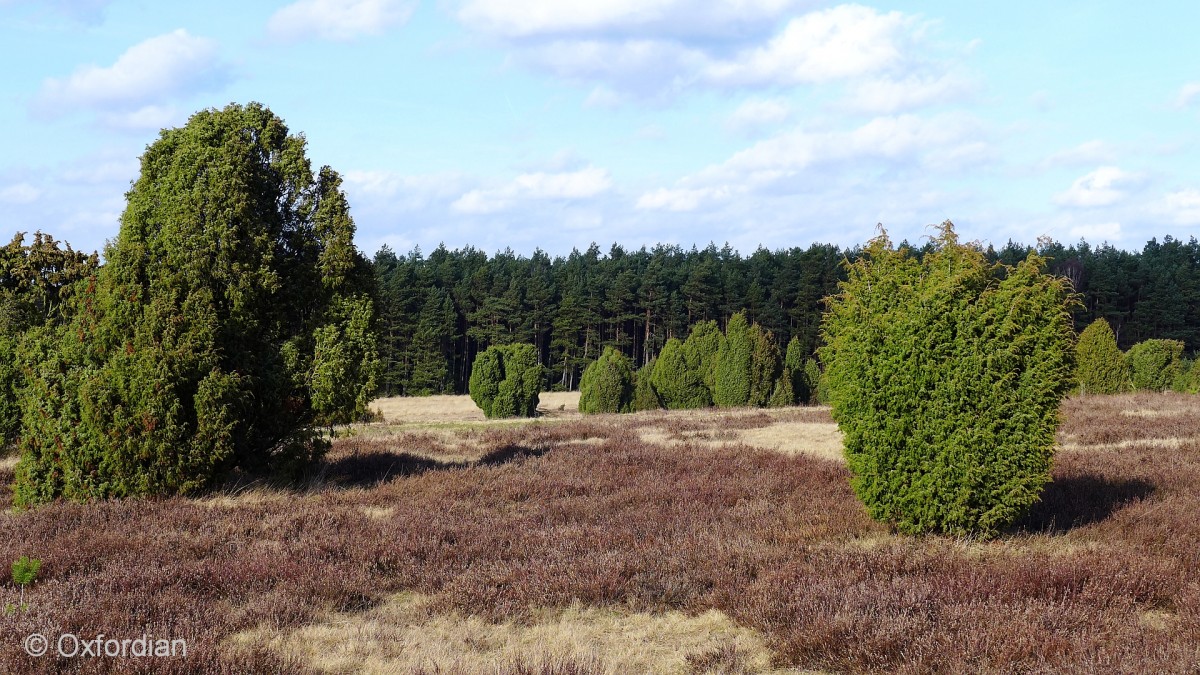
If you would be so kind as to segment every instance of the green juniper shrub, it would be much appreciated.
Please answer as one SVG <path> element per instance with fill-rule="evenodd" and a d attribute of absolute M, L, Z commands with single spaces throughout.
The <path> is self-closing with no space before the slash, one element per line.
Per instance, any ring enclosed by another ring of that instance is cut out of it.
<path fill-rule="evenodd" d="M 667 409 L 684 409 L 701 408 L 711 405 L 710 393 L 703 380 L 703 375 L 689 356 L 685 344 L 677 338 L 669 338 L 655 362 L 650 382 L 662 403 Z"/>
<path fill-rule="evenodd" d="M 875 519 L 893 523 L 901 532 L 994 535 L 1025 513 L 1049 481 L 1061 400 L 1072 386 L 1074 337 L 1069 309 L 1073 300 L 1067 280 L 1041 273 L 1044 259 L 1033 253 L 1015 266 L 989 265 L 977 247 L 959 244 L 948 221 L 922 258 L 906 248 L 894 249 L 884 233 L 869 244 L 857 261 L 847 264 L 848 277 L 830 300 L 822 327 L 824 346 L 818 351 L 826 368 L 832 414 L 842 430 L 853 489 Z"/>
<path fill-rule="evenodd" d="M 1126 354 L 1129 365 L 1133 387 L 1138 390 L 1160 392 L 1165 391 L 1171 387 L 1179 373 L 1184 345 L 1182 341 L 1163 339 L 1149 339 L 1133 345 Z"/>
<path fill-rule="evenodd" d="M 585 414 L 600 413 L 619 413 L 631 411 L 634 388 L 632 364 L 622 352 L 612 347 L 606 347 L 598 360 L 588 365 L 581 376 L 579 407 L 580 412 Z"/>
<path fill-rule="evenodd" d="M 254 104 L 197 112 L 183 128 L 164 130 L 142 155 L 140 176 L 129 191 L 118 235 L 105 249 L 105 264 L 71 296 L 71 320 L 48 334 L 21 393 L 20 461 L 16 469 L 15 502 L 23 506 L 59 498 L 82 499 L 152 495 L 184 495 L 208 488 L 233 469 L 292 478 L 315 463 L 328 445 L 317 433 L 318 426 L 360 418 L 373 391 L 379 362 L 374 331 L 374 274 L 353 243 L 354 228 L 338 174 L 327 167 L 313 173 L 303 136 L 290 134 L 283 121 L 262 105 Z"/>
<path fill-rule="evenodd" d="M 41 560 L 23 555 L 12 563 L 11 570 L 11 576 L 13 583 L 20 587 L 21 593 L 20 605 L 24 607 L 24 597 L 25 589 L 35 581 L 42 565 Z"/>
<path fill-rule="evenodd" d="M 748 403 L 752 406 L 765 407 L 770 402 L 782 369 L 782 360 L 778 346 L 773 333 L 754 322 L 749 330 L 752 347 L 751 370 L 750 376 L 751 386 Z"/>
<path fill-rule="evenodd" d="M 657 410 L 664 407 L 652 383 L 652 377 L 656 363 L 656 359 L 651 359 L 648 363 L 634 373 L 634 390 L 631 405 L 631 411 L 635 412 L 647 410 Z"/>
<path fill-rule="evenodd" d="M 720 407 L 736 407 L 749 405 L 752 385 L 752 371 L 754 344 L 750 326 L 743 312 L 739 312 L 731 317 L 726 328 L 725 338 L 717 355 L 714 401 Z"/>
<path fill-rule="evenodd" d="M 709 401 L 703 405 L 711 405 L 712 393 L 715 389 L 716 365 L 717 355 L 724 338 L 716 321 L 711 320 L 699 322 L 693 325 L 687 338 L 684 342 L 684 351 L 689 369 L 700 373 L 702 381 L 709 392 Z"/>
<path fill-rule="evenodd" d="M 1083 394 L 1113 394 L 1131 389 L 1129 368 L 1125 356 L 1118 347 L 1114 333 L 1106 320 L 1101 318 L 1092 323 L 1080 333 L 1076 347 L 1076 380 L 1079 392 Z"/>
<path fill-rule="evenodd" d="M 1172 388 L 1175 392 L 1193 394 L 1200 393 L 1200 358 L 1182 360 L 1173 383 Z"/>
<path fill-rule="evenodd" d="M 769 407 L 775 408 L 795 405 L 796 401 L 796 397 L 793 388 L 794 377 L 789 368 L 785 366 L 776 381 L 774 389 L 768 403 Z"/>
<path fill-rule="evenodd" d="M 469 394 L 488 418 L 531 417 L 535 415 L 541 389 L 542 370 L 537 361 L 537 353 L 535 347 L 529 344 L 493 345 L 477 356 L 473 364 L 469 382 Z"/>
<path fill-rule="evenodd" d="M 816 358 L 809 357 L 805 360 L 802 375 L 803 387 L 807 395 L 805 403 L 824 405 L 829 402 L 828 387 L 828 381 Z"/>
<path fill-rule="evenodd" d="M 784 370 L 790 378 L 790 387 L 794 397 L 793 403 L 809 403 L 810 389 L 805 373 L 805 357 L 801 343 L 798 337 L 793 336 L 786 346 L 784 357 Z"/>

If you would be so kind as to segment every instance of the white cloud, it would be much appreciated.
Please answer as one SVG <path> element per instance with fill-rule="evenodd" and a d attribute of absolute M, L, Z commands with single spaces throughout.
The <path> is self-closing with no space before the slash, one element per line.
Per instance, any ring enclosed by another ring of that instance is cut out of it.
<path fill-rule="evenodd" d="M 915 20 L 897 11 L 883 14 L 859 5 L 843 5 L 793 18 L 783 31 L 763 46 L 744 51 L 732 60 L 715 62 L 706 68 L 704 77 L 716 83 L 738 85 L 817 83 L 860 76 L 897 68 L 902 64 Z"/>
<path fill-rule="evenodd" d="M 415 2 L 408 0 L 300 0 L 275 12 L 268 21 L 267 30 L 271 36 L 284 40 L 296 40 L 314 38 L 337 41 L 349 41 L 364 35 L 377 35 L 389 28 L 406 23 L 415 9 Z"/>
<path fill-rule="evenodd" d="M 544 0 L 467 0 L 459 9 L 458 18 L 473 29 L 508 38 L 529 38 L 542 36 L 593 35 L 620 32 L 626 34 L 669 34 L 703 36 L 740 36 L 767 25 L 789 12 L 809 3 L 805 0 L 726 0 L 718 3 L 705 0 L 605 0 L 548 2 Z"/>
<path fill-rule="evenodd" d="M 104 10 L 113 0 L 41 0 L 37 2 L 32 2 L 28 0 L 0 0 L 0 6 L 8 5 L 33 4 L 51 7 L 75 19 L 88 23 L 98 23 L 103 17 Z"/>
<path fill-rule="evenodd" d="M 217 44 L 211 39 L 193 36 L 182 29 L 146 40 L 128 49 L 109 67 L 90 65 L 82 66 L 66 79 L 50 78 L 44 81 L 35 103 L 36 108 L 52 116 L 64 114 L 78 108 L 93 108 L 138 111 L 168 98 L 193 94 L 198 90 L 217 88 L 227 80 L 227 67 L 219 60 Z"/>
<path fill-rule="evenodd" d="M 640 210 L 661 210 L 679 212 L 694 211 L 704 203 L 729 198 L 733 193 L 732 189 L 727 186 L 691 189 L 685 188 L 672 189 L 662 188 L 643 194 L 636 203 L 636 208 Z"/>
<path fill-rule="evenodd" d="M 5 187 L 0 190 L 0 203 L 13 204 L 28 204 L 37 200 L 42 195 L 41 191 L 32 185 L 26 182 L 22 182 Z"/>
<path fill-rule="evenodd" d="M 477 214 L 492 213 L 508 209 L 519 201 L 536 200 L 577 200 L 595 197 L 608 191 L 613 186 L 608 171 L 594 166 L 576 171 L 555 173 L 538 172 L 519 175 L 511 182 L 498 188 L 473 190 L 464 194 L 451 205 L 452 210 L 462 213 Z"/>
<path fill-rule="evenodd" d="M 1186 226 L 1195 226 L 1200 225 L 1200 189 L 1184 189 L 1166 194 L 1156 206 L 1154 210 L 1158 213 L 1167 217 L 1177 225 Z"/>
<path fill-rule="evenodd" d="M 702 68 L 707 59 L 703 52 L 671 41 L 639 39 L 612 41 L 590 40 L 557 40 L 548 43 L 532 45 L 519 52 L 521 59 L 540 69 L 569 80 L 609 83 L 594 89 L 588 101 L 593 105 L 610 106 L 621 103 L 624 99 L 617 90 L 631 92 L 647 97 L 680 90 L 695 78 L 691 74 Z"/>
<path fill-rule="evenodd" d="M 626 102 L 625 96 L 603 85 L 597 85 L 589 94 L 583 103 L 583 107 L 588 108 L 595 108 L 606 109 L 617 108 Z"/>
<path fill-rule="evenodd" d="M 1127 195 L 1126 189 L 1136 183 L 1139 178 L 1137 174 L 1125 172 L 1114 166 L 1102 166 L 1076 180 L 1069 189 L 1055 197 L 1055 201 L 1061 205 L 1077 207 L 1089 207 L 1108 206 L 1124 199 Z"/>
<path fill-rule="evenodd" d="M 967 115 L 947 113 L 927 118 L 910 115 L 876 118 L 855 129 L 815 131 L 800 128 L 773 136 L 736 153 L 723 163 L 709 167 L 678 182 L 675 187 L 647 191 L 638 201 L 637 208 L 676 211 L 694 210 L 707 203 L 751 192 L 792 191 L 794 186 L 779 188 L 780 183 L 801 174 L 808 180 L 823 180 L 829 166 L 844 167 L 847 177 L 873 170 L 880 162 L 897 169 L 917 167 L 935 171 L 952 171 L 990 159 L 991 151 L 978 122 Z M 819 165 L 822 171 L 808 171 Z"/>
<path fill-rule="evenodd" d="M 1090 140 L 1074 147 L 1054 153 L 1039 163 L 1039 167 L 1043 168 L 1063 166 L 1088 165 L 1094 165 L 1098 163 L 1115 161 L 1116 152 L 1110 144 L 1100 140 Z"/>
<path fill-rule="evenodd" d="M 1191 82 L 1183 85 L 1178 92 L 1175 103 L 1176 107 L 1181 108 L 1189 107 L 1200 95 L 1200 82 Z"/>
<path fill-rule="evenodd" d="M 185 121 L 186 116 L 173 106 L 167 105 L 147 105 L 130 112 L 106 113 L 100 116 L 103 124 L 109 128 L 129 130 L 153 130 L 176 126 Z"/>
<path fill-rule="evenodd" d="M 853 109 L 873 113 L 892 113 L 945 102 L 960 100 L 974 91 L 976 85 L 966 76 L 956 73 L 946 73 L 936 76 L 913 74 L 901 79 L 877 78 L 857 83 L 852 88 L 846 103 Z"/>
<path fill-rule="evenodd" d="M 785 99 L 759 99 L 753 98 L 745 101 L 732 112 L 725 123 L 729 128 L 740 131 L 753 131 L 764 127 L 778 125 L 790 119 L 794 113 L 792 107 Z"/>

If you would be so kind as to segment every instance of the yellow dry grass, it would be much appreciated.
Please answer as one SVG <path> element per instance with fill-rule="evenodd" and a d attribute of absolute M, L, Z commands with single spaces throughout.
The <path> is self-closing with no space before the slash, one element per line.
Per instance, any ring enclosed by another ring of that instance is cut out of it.
<path fill-rule="evenodd" d="M 12 455 L 6 457 L 0 458 L 0 471 L 14 471 L 19 459 L 19 455 Z"/>
<path fill-rule="evenodd" d="M 790 422 L 778 422 L 766 427 L 742 430 L 738 433 L 739 441 L 752 446 L 777 451 L 791 456 L 804 454 L 832 461 L 844 463 L 843 437 L 836 423 Z"/>
<path fill-rule="evenodd" d="M 370 407 L 379 412 L 386 423 L 395 424 L 479 423 L 488 421 L 483 413 L 468 395 L 436 395 L 423 397 L 395 397 L 376 399 Z M 558 418 L 578 416 L 578 406 L 579 392 L 542 392 L 539 396 L 538 412 L 540 417 Z M 517 419 L 505 421 L 518 422 L 523 420 Z M 489 422 L 494 425 L 502 420 Z"/>
<path fill-rule="evenodd" d="M 1186 443 L 1196 440 L 1195 438 L 1173 437 L 1169 438 L 1157 438 L 1131 439 L 1110 443 L 1093 443 L 1089 444 L 1079 443 L 1066 443 L 1059 445 L 1059 450 L 1066 451 L 1124 450 L 1134 448 L 1141 448 L 1158 447 L 1170 449 L 1179 449 Z"/>
<path fill-rule="evenodd" d="M 262 646 L 326 673 L 404 673 L 419 669 L 436 672 L 495 673 L 499 665 L 572 659 L 586 663 L 599 662 L 609 673 L 690 673 L 688 657 L 700 657 L 732 644 L 741 658 L 755 672 L 771 672 L 771 654 L 759 633 L 739 626 L 719 611 L 712 610 L 693 617 L 676 611 L 657 614 L 577 606 L 561 610 L 535 612 L 532 621 L 491 623 L 477 617 L 435 612 L 425 595 L 402 593 L 363 613 L 329 615 L 321 622 L 285 632 L 262 628 L 237 634 L 230 641 L 231 648 Z"/>

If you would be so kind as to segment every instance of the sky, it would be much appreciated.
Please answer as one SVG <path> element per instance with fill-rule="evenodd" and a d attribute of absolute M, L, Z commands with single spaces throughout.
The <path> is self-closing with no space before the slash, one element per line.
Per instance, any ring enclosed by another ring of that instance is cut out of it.
<path fill-rule="evenodd" d="M 90 252 L 117 236 L 125 193 L 139 172 L 139 157 L 162 129 L 183 125 L 196 110 L 254 101 L 265 104 L 308 140 L 310 160 L 341 172 L 357 228 L 357 244 L 369 257 L 385 243 L 399 253 L 445 246 L 562 255 L 586 247 L 729 244 L 743 253 L 828 242 L 849 247 L 867 241 L 881 223 L 893 239 L 918 242 L 948 218 L 967 241 L 1034 243 L 1039 236 L 1139 250 L 1149 238 L 1188 238 L 1200 231 L 1200 53 L 1194 41 L 1200 2 L 1057 1 L 1052 3 L 890 2 L 843 4 L 805 0 L 350 0 L 155 2 L 147 0 L 0 0 L 0 140 L 0 236 L 41 230 Z"/>

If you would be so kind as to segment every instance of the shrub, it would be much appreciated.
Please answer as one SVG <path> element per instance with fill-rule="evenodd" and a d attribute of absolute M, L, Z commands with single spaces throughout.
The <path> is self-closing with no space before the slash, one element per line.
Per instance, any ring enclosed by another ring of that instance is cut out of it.
<path fill-rule="evenodd" d="M 900 531 L 991 535 L 1015 521 L 1036 501 L 1049 478 L 1061 400 L 1072 385 L 1074 348 L 1068 281 L 1041 273 L 1044 260 L 1034 252 L 1014 267 L 988 264 L 979 249 L 959 244 L 949 221 L 943 224 L 931 250 L 920 259 L 907 248 L 894 249 L 884 234 L 872 241 L 857 262 L 847 264 L 848 276 L 830 302 L 822 327 L 825 346 L 818 350 L 826 367 L 832 413 L 843 433 L 853 489 L 875 519 L 893 522 Z"/>
<path fill-rule="evenodd" d="M 803 375 L 804 386 L 808 393 L 808 403 L 820 405 L 827 405 L 830 399 L 829 394 L 828 379 L 822 370 L 817 359 L 811 357 L 805 360 Z"/>
<path fill-rule="evenodd" d="M 1181 393 L 1195 394 L 1200 392 L 1200 357 L 1193 360 L 1185 360 L 1181 361 L 1172 389 Z"/>
<path fill-rule="evenodd" d="M 715 385 L 713 396 L 714 401 L 718 406 L 725 407 L 746 406 L 750 400 L 752 381 L 751 369 L 753 360 L 754 344 L 749 324 L 743 312 L 732 316 L 727 325 L 725 337 L 717 356 Z"/>
<path fill-rule="evenodd" d="M 623 353 L 612 347 L 606 347 L 600 357 L 584 370 L 580 384 L 579 411 L 585 414 L 630 412 L 633 395 L 633 374 L 631 362 Z"/>
<path fill-rule="evenodd" d="M 716 369 L 715 368 L 717 356 L 724 338 L 716 321 L 709 320 L 696 323 L 692 327 L 684 345 L 685 355 L 689 369 L 698 372 L 705 386 L 709 392 L 709 401 L 703 405 L 711 405 L 712 393 L 715 388 Z"/>
<path fill-rule="evenodd" d="M 634 373 L 634 390 L 631 405 L 631 411 L 657 410 L 663 407 L 661 400 L 652 383 L 652 377 L 657 360 L 653 359 Z"/>
<path fill-rule="evenodd" d="M 806 378 L 806 359 L 799 338 L 794 336 L 787 344 L 784 357 L 784 371 L 790 378 L 790 384 L 794 397 L 793 403 L 809 403 L 811 389 Z"/>
<path fill-rule="evenodd" d="M 1184 344 L 1179 340 L 1151 339 L 1143 341 L 1132 346 L 1126 355 L 1129 364 L 1132 384 L 1135 389 L 1140 390 L 1161 392 L 1171 387 L 1178 374 L 1180 368 Z"/>
<path fill-rule="evenodd" d="M 684 344 L 676 338 L 671 338 L 666 343 L 656 360 L 651 377 L 651 383 L 663 405 L 669 409 L 688 409 L 705 407 L 712 404 L 708 388 L 704 384 L 703 375 L 693 363 Z"/>
<path fill-rule="evenodd" d="M 1118 347 L 1113 331 L 1105 319 L 1101 318 L 1093 322 L 1080 334 L 1076 347 L 1076 381 L 1081 394 L 1113 394 L 1128 390 L 1131 385 L 1128 365 L 1125 356 Z"/>
<path fill-rule="evenodd" d="M 105 249 L 106 262 L 73 298 L 71 322 L 49 334 L 21 394 L 21 459 L 16 471 L 16 502 L 22 506 L 61 497 L 77 499 L 192 493 L 210 486 L 231 469 L 272 470 L 293 477 L 322 455 L 326 444 L 316 436 L 316 426 L 360 417 L 372 392 L 379 363 L 374 332 L 373 273 L 353 244 L 354 227 L 337 173 L 326 167 L 313 175 L 302 135 L 291 135 L 282 120 L 258 104 L 197 112 L 183 128 L 164 130 L 141 158 L 141 174 L 129 190 L 118 236 Z"/>
<path fill-rule="evenodd" d="M 469 394 L 488 418 L 531 417 L 535 415 L 539 397 L 542 371 L 537 361 L 536 348 L 528 343 L 490 346 L 475 359 L 469 381 Z"/>
<path fill-rule="evenodd" d="M 751 386 L 748 402 L 750 406 L 765 407 L 770 401 L 781 372 L 782 361 L 778 346 L 772 332 L 763 328 L 756 323 L 750 327 L 750 337 L 752 348 L 750 379 Z"/>
<path fill-rule="evenodd" d="M 790 406 L 795 404 L 796 399 L 792 385 L 794 378 L 789 368 L 784 367 L 780 376 L 777 380 L 771 396 L 768 405 L 773 408 Z"/>

